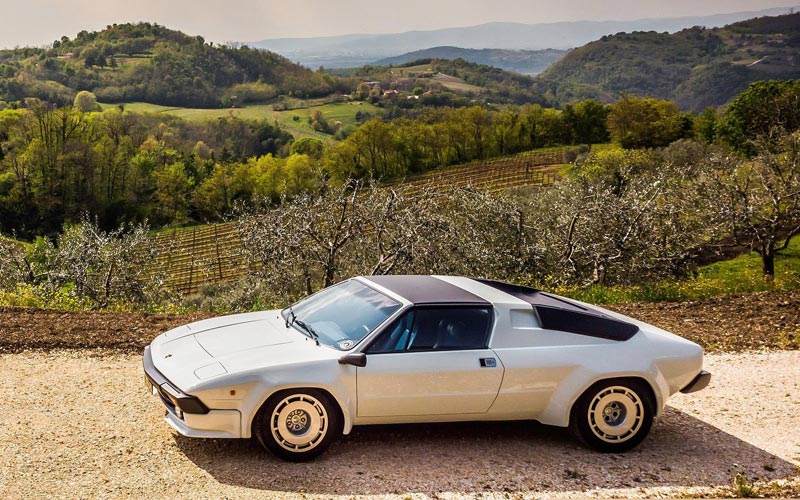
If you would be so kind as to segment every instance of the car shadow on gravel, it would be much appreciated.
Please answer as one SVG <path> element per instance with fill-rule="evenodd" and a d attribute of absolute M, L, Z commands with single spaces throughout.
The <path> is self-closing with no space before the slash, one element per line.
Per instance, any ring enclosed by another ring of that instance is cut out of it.
<path fill-rule="evenodd" d="M 776 479 L 796 474 L 795 465 L 669 406 L 643 444 L 626 454 L 600 454 L 577 444 L 565 429 L 550 427 L 533 422 L 501 422 L 365 426 L 356 428 L 315 461 L 299 464 L 283 462 L 263 450 L 255 440 L 198 440 L 175 435 L 177 446 L 189 459 L 221 483 L 257 489 L 325 494 L 367 494 L 465 492 L 579 491 L 597 488 L 641 488 L 659 486 L 688 487 L 729 485 L 737 472 L 742 472 L 750 479 Z"/>

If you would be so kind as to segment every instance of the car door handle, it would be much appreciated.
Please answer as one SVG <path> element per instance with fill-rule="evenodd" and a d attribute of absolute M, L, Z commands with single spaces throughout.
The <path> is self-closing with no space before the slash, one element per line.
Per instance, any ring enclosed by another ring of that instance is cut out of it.
<path fill-rule="evenodd" d="M 480 358 L 479 360 L 481 368 L 482 367 L 493 368 L 497 366 L 496 360 L 497 359 L 489 357 L 491 358 Z"/>

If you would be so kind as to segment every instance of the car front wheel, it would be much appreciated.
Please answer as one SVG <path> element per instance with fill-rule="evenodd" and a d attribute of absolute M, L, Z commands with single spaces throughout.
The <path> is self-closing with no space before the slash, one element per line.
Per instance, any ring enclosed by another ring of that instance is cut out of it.
<path fill-rule="evenodd" d="M 254 422 L 254 433 L 259 442 L 273 454 L 285 460 L 299 462 L 310 460 L 318 456 L 325 451 L 332 441 L 341 435 L 342 423 L 337 409 L 326 394 L 320 391 L 306 389 L 301 391 L 283 391 L 273 396 L 263 405 Z"/>
<path fill-rule="evenodd" d="M 644 381 L 626 379 L 600 381 L 588 389 L 578 400 L 573 408 L 571 419 L 571 430 L 581 441 L 602 452 L 610 453 L 627 451 L 642 442 L 649 432 L 653 422 L 655 407 L 651 391 Z"/>

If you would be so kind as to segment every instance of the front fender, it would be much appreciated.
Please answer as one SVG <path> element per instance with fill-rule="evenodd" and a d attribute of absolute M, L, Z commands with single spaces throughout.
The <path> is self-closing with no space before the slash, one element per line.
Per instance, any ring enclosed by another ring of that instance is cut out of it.
<path fill-rule="evenodd" d="M 355 366 L 341 365 L 334 361 L 311 367 L 305 366 L 290 370 L 283 368 L 280 372 L 265 373 L 256 390 L 251 391 L 242 402 L 242 437 L 248 438 L 252 436 L 252 427 L 256 414 L 268 399 L 280 391 L 291 390 L 315 389 L 323 391 L 330 395 L 334 402 L 339 408 L 343 417 L 343 434 L 349 434 L 353 426 L 353 417 L 356 407 L 356 399 Z"/>

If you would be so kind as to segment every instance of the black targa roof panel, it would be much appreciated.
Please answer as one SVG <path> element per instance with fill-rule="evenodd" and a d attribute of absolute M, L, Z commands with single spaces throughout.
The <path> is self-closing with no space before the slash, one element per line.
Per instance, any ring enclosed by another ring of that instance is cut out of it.
<path fill-rule="evenodd" d="M 557 296 L 548 294 L 536 289 L 492 280 L 477 279 L 477 281 L 509 294 L 531 304 L 536 313 L 543 328 L 618 341 L 625 341 L 634 336 L 639 330 L 638 326 L 618 319 L 608 315 L 599 310 L 581 305 Z"/>
<path fill-rule="evenodd" d="M 377 275 L 375 276 L 365 276 L 364 278 L 393 292 L 416 305 L 469 305 L 490 306 L 491 303 L 457 286 L 431 276 L 423 275 Z"/>

